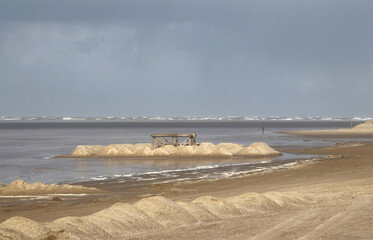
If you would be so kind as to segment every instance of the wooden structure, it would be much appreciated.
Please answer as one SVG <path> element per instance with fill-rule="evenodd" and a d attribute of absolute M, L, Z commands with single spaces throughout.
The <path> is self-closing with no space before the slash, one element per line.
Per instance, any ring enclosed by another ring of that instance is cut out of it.
<path fill-rule="evenodd" d="M 194 133 L 180 133 L 182 134 L 176 133 L 162 133 L 160 134 L 152 134 L 151 137 L 152 141 L 152 145 L 156 148 L 166 145 L 171 145 L 176 146 L 183 145 L 181 146 L 191 145 L 195 145 L 196 143 L 196 134 Z M 185 138 L 183 142 L 179 143 L 179 138 Z"/>

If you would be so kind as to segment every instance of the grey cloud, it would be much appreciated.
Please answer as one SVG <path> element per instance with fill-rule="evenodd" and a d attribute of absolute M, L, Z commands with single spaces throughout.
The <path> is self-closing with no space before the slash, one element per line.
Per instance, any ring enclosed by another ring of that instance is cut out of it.
<path fill-rule="evenodd" d="M 143 115 L 181 116 L 186 115 L 332 115 L 349 116 L 352 108 L 359 115 L 373 115 L 372 81 L 373 3 L 369 1 L 157 1 L 0 1 L 0 115 L 114 115 L 118 116 Z"/>

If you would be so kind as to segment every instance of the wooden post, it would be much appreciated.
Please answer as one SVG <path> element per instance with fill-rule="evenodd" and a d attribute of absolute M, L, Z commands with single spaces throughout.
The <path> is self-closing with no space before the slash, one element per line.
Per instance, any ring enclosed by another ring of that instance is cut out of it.
<path fill-rule="evenodd" d="M 192 137 L 190 139 L 190 145 L 195 145 L 195 139 L 196 138 Z"/>
<path fill-rule="evenodd" d="M 157 147 L 157 149 L 160 145 L 160 138 L 157 137 L 155 141 L 155 147 Z"/>
<path fill-rule="evenodd" d="M 172 136 L 171 139 L 171 145 L 176 146 L 178 145 L 178 137 L 176 136 Z"/>

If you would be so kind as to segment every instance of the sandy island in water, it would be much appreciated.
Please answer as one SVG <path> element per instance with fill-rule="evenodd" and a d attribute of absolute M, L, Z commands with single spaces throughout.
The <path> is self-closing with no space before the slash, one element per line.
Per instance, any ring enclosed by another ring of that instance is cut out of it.
<path fill-rule="evenodd" d="M 247 147 L 240 144 L 230 143 L 221 143 L 217 145 L 211 143 L 205 142 L 197 145 L 189 146 L 178 146 L 168 145 L 157 148 L 152 147 L 152 145 L 147 143 L 131 144 L 114 144 L 106 146 L 94 145 L 81 145 L 76 147 L 73 152 L 69 155 L 58 157 L 83 158 L 132 158 L 173 157 L 263 157 L 281 155 L 281 152 L 275 150 L 263 142 L 256 142 Z"/>
<path fill-rule="evenodd" d="M 77 185 L 61 184 L 46 184 L 39 182 L 33 183 L 31 184 L 23 180 L 16 180 L 7 185 L 7 186 L 0 183 L 0 196 L 11 196 L 24 195 L 28 195 L 35 194 L 33 195 L 48 194 L 74 194 L 89 193 L 100 192 L 100 190 L 96 188 L 91 187 L 89 188 Z"/>
<path fill-rule="evenodd" d="M 373 121 L 368 121 L 366 122 L 358 125 L 352 128 L 348 129 L 326 130 L 321 130 L 301 131 L 281 132 L 282 133 L 288 134 L 305 136 L 314 137 L 351 137 L 356 138 L 373 137 Z"/>
<path fill-rule="evenodd" d="M 360 143 L 356 142 L 339 146 L 310 150 L 306 153 L 318 155 L 332 155 L 332 158 L 307 164 L 299 164 L 292 168 L 230 178 L 177 183 L 158 184 L 140 188 L 127 188 L 124 184 L 116 183 L 110 184 L 106 181 L 79 183 L 87 187 L 95 187 L 106 191 L 100 194 L 89 195 L 79 198 L 63 198 L 59 201 L 13 201 L 6 204 L 1 201 L 0 228 L 0 239 L 217 239 L 346 239 L 373 239 L 373 142 Z"/>

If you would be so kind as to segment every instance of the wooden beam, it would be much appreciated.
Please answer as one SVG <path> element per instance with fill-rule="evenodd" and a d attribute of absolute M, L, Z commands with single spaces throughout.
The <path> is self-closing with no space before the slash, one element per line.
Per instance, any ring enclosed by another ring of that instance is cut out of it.
<path fill-rule="evenodd" d="M 181 145 L 185 146 L 186 145 L 195 145 L 196 143 L 196 134 L 194 133 L 162 133 L 158 134 L 153 134 L 151 135 L 151 139 L 152 145 L 156 148 L 165 145 L 171 145 L 176 146 Z M 179 140 L 180 136 L 182 138 L 187 138 L 180 144 L 179 145 Z"/>

